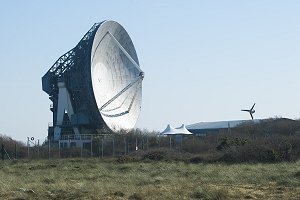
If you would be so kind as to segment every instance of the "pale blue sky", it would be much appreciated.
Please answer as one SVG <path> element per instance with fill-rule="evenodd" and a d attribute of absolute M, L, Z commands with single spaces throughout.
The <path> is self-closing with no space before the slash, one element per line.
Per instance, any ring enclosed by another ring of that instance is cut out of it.
<path fill-rule="evenodd" d="M 1 41 L 0 56 L 1 65 L 0 70 L 0 133 L 24 141 L 29 135 L 43 140 L 47 134 L 47 125 L 52 119 L 52 114 L 49 109 L 50 101 L 41 88 L 41 78 L 58 58 L 76 45 L 85 33 L 94 23 L 109 19 L 117 21 L 124 26 L 134 43 L 142 69 L 146 75 L 143 84 L 143 98 L 142 111 L 137 126 L 151 130 L 163 130 L 168 123 L 176 127 L 183 123 L 188 124 L 206 121 L 249 119 L 248 114 L 240 111 L 241 108 L 249 108 L 256 102 L 255 118 L 265 118 L 279 116 L 295 119 L 300 117 L 300 12 L 300 1 L 253 0 L 249 1 L 210 1 L 142 1 L 138 0 L 118 1 L 51 1 L 47 2 L 37 1 L 2 1 L 0 8 Z"/>

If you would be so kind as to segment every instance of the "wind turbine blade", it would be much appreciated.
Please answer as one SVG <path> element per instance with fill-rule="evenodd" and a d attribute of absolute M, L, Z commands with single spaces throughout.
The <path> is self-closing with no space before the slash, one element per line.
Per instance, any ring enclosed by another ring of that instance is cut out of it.
<path fill-rule="evenodd" d="M 253 121 L 253 116 L 251 112 L 250 113 L 252 119 Z"/>
<path fill-rule="evenodd" d="M 256 103 L 255 102 L 250 110 L 253 110 L 254 107 Z"/>

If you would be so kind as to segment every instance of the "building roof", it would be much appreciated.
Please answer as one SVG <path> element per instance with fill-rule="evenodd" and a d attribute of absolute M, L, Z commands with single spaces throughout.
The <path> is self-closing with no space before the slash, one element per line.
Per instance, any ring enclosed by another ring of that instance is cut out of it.
<path fill-rule="evenodd" d="M 177 132 L 177 134 L 188 135 L 194 134 L 192 133 L 191 132 L 187 130 L 186 126 L 183 124 L 181 125 L 183 126 L 179 126 L 181 127 L 176 128 Z"/>
<path fill-rule="evenodd" d="M 207 122 L 201 122 L 189 125 L 186 126 L 186 128 L 190 130 L 209 129 L 218 129 L 233 128 L 243 123 L 256 123 L 260 121 L 259 119 L 254 119 L 256 120 L 241 120 L 225 121 Z"/>
<path fill-rule="evenodd" d="M 176 134 L 176 130 L 177 129 L 173 128 L 169 123 L 166 128 L 162 133 L 161 131 L 161 135 L 172 135 Z"/>
<path fill-rule="evenodd" d="M 161 135 L 190 135 L 194 133 L 192 133 L 186 129 L 185 125 L 183 123 L 182 126 L 181 126 L 177 128 L 173 128 L 169 123 L 166 128 L 162 133 L 161 131 Z"/>

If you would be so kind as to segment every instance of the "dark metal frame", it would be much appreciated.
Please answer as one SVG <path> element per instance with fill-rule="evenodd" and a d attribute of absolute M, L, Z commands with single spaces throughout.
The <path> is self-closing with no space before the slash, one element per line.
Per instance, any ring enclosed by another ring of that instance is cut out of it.
<path fill-rule="evenodd" d="M 91 50 L 93 43 L 94 37 L 102 22 L 94 24 L 90 30 L 89 30 L 75 47 L 60 57 L 47 72 L 42 78 L 42 89 L 49 95 L 49 99 L 53 102 L 53 106 L 49 109 L 53 112 L 53 126 L 57 126 L 57 118 L 56 120 L 58 103 L 58 82 L 63 81 L 68 89 L 74 111 L 75 114 L 69 120 L 66 114 L 64 121 L 69 123 L 63 123 L 62 127 L 62 135 L 64 135 L 64 131 L 69 134 L 73 129 L 73 127 L 77 127 L 82 134 L 96 134 L 95 131 L 100 132 L 104 129 L 106 133 L 109 130 L 106 126 L 97 108 L 92 87 L 91 72 L 90 64 Z M 49 139 L 53 139 L 53 132 L 54 128 L 50 126 L 48 130 L 48 135 Z"/>

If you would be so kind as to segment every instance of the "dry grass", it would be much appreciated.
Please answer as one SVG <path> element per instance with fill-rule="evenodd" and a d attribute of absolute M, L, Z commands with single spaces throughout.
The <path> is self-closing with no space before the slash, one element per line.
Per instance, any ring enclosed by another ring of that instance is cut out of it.
<path fill-rule="evenodd" d="M 0 193 L 1 199 L 136 199 L 247 199 L 300 199 L 300 162 L 292 163 L 260 164 L 236 164 L 232 165 L 220 164 L 195 164 L 179 162 L 142 162 L 118 163 L 113 160 L 85 159 L 64 159 L 60 160 L 44 160 L 38 161 L 30 160 L 8 161 L 0 163 Z"/>

